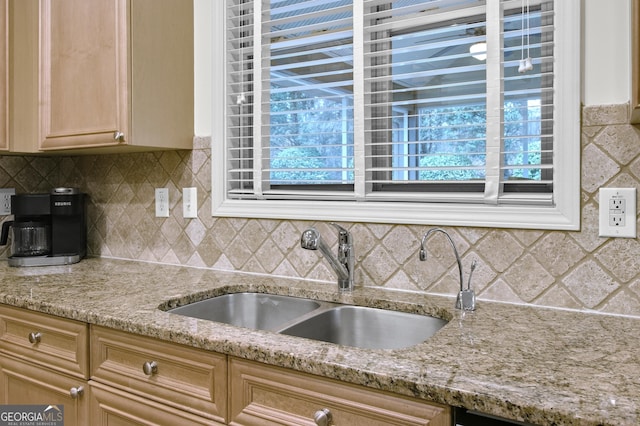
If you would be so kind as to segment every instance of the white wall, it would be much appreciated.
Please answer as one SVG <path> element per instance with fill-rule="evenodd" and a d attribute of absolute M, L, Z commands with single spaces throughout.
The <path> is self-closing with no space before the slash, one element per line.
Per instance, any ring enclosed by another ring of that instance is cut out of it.
<path fill-rule="evenodd" d="M 630 85 L 630 0 L 582 0 L 583 38 L 582 81 L 582 100 L 585 105 L 601 105 L 625 103 L 629 101 Z M 223 13 L 223 0 L 194 0 L 195 36 L 195 132 L 196 136 L 210 136 L 212 132 L 213 102 L 215 88 L 211 81 L 211 66 L 213 61 L 221 59 L 212 57 L 212 47 L 216 33 L 211 24 L 214 13 Z M 218 92 L 215 97 L 220 96 Z"/>
<path fill-rule="evenodd" d="M 212 112 L 212 87 L 211 83 L 212 67 L 212 56 L 213 28 L 212 28 L 214 5 L 216 3 L 224 3 L 224 0 L 194 0 L 194 48 L 195 52 L 194 65 L 194 93 L 195 109 L 194 126 L 196 136 L 211 136 L 212 132 L 211 122 Z"/>
<path fill-rule="evenodd" d="M 619 104 L 628 102 L 630 98 L 630 20 L 631 0 L 583 0 L 583 45 L 582 84 L 583 90 L 582 97 L 584 105 L 598 105 Z"/>

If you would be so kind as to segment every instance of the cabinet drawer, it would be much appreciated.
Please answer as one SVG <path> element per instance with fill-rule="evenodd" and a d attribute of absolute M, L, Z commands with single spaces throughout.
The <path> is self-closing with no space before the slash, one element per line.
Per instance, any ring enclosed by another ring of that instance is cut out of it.
<path fill-rule="evenodd" d="M 314 425 L 314 414 L 319 411 L 325 409 L 331 413 L 332 420 L 328 425 L 372 426 L 397 425 L 451 426 L 451 413 L 449 407 L 327 379 L 248 361 L 230 358 L 230 425 Z"/>
<path fill-rule="evenodd" d="M 91 378 L 98 382 L 110 385 L 178 409 L 220 422 L 226 422 L 227 375 L 226 356 L 210 352 L 97 326 L 91 326 Z"/>
<path fill-rule="evenodd" d="M 88 324 L 4 305 L 0 305 L 0 350 L 18 357 L 76 377 L 88 378 L 89 361 L 88 354 L 89 349 Z"/>
<path fill-rule="evenodd" d="M 155 402 L 96 382 L 91 381 L 91 417 L 95 426 L 141 426 L 140 419 L 144 419 L 145 425 L 172 426 L 200 426 L 225 425 L 220 423 Z"/>

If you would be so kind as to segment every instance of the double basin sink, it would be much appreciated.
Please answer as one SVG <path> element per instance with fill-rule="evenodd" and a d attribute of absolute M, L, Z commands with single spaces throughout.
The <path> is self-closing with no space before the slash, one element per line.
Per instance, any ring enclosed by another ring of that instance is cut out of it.
<path fill-rule="evenodd" d="M 193 303 L 169 310 L 170 313 L 254 329 L 270 331 L 278 333 L 348 346 L 370 349 L 397 349 L 409 347 L 425 341 L 447 324 L 446 320 L 435 317 L 361 306 L 346 305 L 289 296 L 255 293 L 234 293 L 219 296 Z"/>

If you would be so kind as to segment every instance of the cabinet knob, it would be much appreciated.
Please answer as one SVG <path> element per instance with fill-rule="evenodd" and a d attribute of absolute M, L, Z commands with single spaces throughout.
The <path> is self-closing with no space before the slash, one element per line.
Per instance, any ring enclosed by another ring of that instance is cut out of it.
<path fill-rule="evenodd" d="M 30 332 L 28 336 L 29 342 L 32 344 L 40 343 L 42 335 L 40 332 Z"/>
<path fill-rule="evenodd" d="M 124 141 L 124 133 L 119 131 L 115 131 L 113 136 L 116 141 L 120 142 Z"/>
<path fill-rule="evenodd" d="M 143 368 L 142 368 L 145 375 L 150 376 L 156 374 L 158 369 L 158 363 L 154 361 L 149 361 L 151 362 L 146 362 L 143 364 Z"/>
<path fill-rule="evenodd" d="M 317 426 L 327 426 L 331 423 L 332 419 L 332 415 L 329 409 L 323 408 L 325 409 L 318 410 L 314 415 L 314 420 Z"/>
<path fill-rule="evenodd" d="M 82 396 L 84 392 L 84 388 L 83 386 L 80 386 L 76 387 L 72 387 L 70 390 L 70 394 L 71 398 L 76 399 Z"/>

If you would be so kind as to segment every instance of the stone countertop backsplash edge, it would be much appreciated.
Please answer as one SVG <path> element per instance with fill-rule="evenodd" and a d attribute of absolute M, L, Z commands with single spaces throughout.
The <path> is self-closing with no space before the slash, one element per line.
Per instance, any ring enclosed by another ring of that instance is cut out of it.
<path fill-rule="evenodd" d="M 479 301 L 476 312 L 466 314 L 453 309 L 453 298 L 372 288 L 358 288 L 351 294 L 339 294 L 335 284 L 295 279 L 103 258 L 88 258 L 75 265 L 31 268 L 14 268 L 0 262 L 0 303 L 151 337 L 378 389 L 540 425 L 638 425 L 640 419 L 640 319 Z M 218 295 L 244 291 L 271 293 L 434 315 L 451 321 L 427 342 L 406 349 L 372 350 L 348 347 L 174 315 L 161 310 Z"/>

